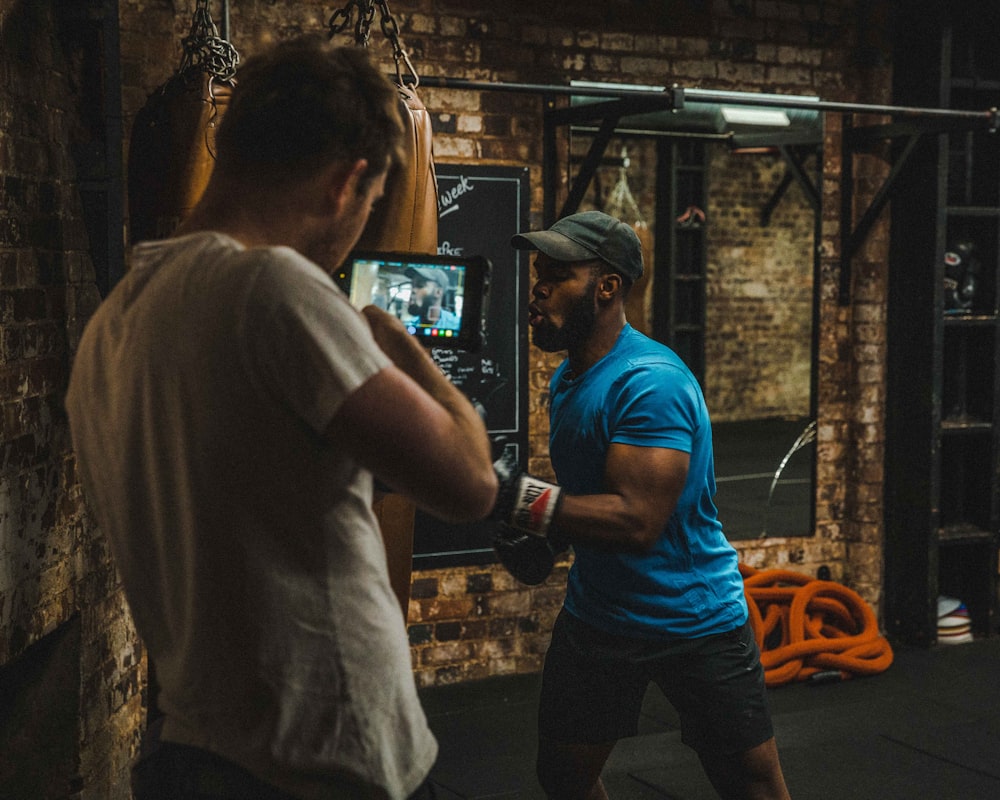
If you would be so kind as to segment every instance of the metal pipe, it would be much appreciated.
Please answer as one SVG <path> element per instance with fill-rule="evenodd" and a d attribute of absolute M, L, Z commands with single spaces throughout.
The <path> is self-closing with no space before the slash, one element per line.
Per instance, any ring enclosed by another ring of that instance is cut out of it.
<path fill-rule="evenodd" d="M 422 75 L 421 86 L 484 91 L 501 91 L 569 96 L 617 98 L 638 97 L 654 98 L 662 97 L 665 110 L 682 108 L 686 102 L 791 108 L 848 113 L 937 118 L 986 122 L 994 130 L 1000 119 L 997 108 L 982 110 L 949 109 L 838 102 L 800 96 L 760 95 L 753 93 L 692 89 L 676 86 L 660 88 L 605 87 L 552 85 L 526 83 L 482 81 Z"/>
<path fill-rule="evenodd" d="M 647 97 L 657 92 L 649 90 L 588 88 L 580 89 L 570 86 L 504 82 L 478 81 L 466 79 L 458 79 L 439 76 L 422 76 L 420 80 L 422 87 L 433 86 L 440 88 L 449 88 L 488 91 L 503 91 L 559 95 L 578 95 L 612 97 L 635 96 Z M 668 99 L 668 95 L 664 89 L 663 96 Z"/>
<path fill-rule="evenodd" d="M 792 96 L 769 95 L 765 98 L 758 97 L 751 93 L 730 93 L 675 87 L 675 91 L 682 93 L 682 101 L 701 102 L 710 102 L 720 104 L 775 107 L 782 108 L 833 111 L 844 113 L 869 113 L 874 114 L 937 117 L 955 119 L 981 120 L 991 122 L 995 120 L 997 113 L 996 108 L 980 111 L 956 109 L 928 108 L 871 104 L 861 104 L 830 101 Z"/>
<path fill-rule="evenodd" d="M 220 26 L 220 38 L 226 41 L 230 40 L 229 34 L 230 24 L 229 14 L 230 10 L 230 5 L 229 0 L 223 0 L 223 5 L 222 18 Z"/>

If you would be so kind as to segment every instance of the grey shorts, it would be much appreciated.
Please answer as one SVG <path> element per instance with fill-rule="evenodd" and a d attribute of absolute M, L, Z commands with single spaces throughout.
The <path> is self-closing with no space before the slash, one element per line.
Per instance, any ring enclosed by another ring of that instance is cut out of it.
<path fill-rule="evenodd" d="M 557 619 L 545 663 L 539 714 L 539 736 L 564 743 L 605 743 L 636 734 L 643 697 L 650 682 L 657 684 L 680 715 L 682 740 L 697 752 L 733 755 L 761 744 L 774 736 L 759 653 L 749 622 L 729 632 L 700 638 L 652 640 L 610 634 L 589 626 L 563 609 Z"/>
<path fill-rule="evenodd" d="M 297 800 L 297 796 L 286 793 L 258 779 L 242 767 L 215 754 L 202 749 L 159 740 L 158 728 L 150 728 L 144 738 L 144 754 L 132 768 L 132 787 L 134 800 Z M 374 797 L 377 792 L 373 788 L 338 781 L 330 786 L 330 797 Z M 407 800 L 437 800 L 436 784 L 428 778 Z"/>

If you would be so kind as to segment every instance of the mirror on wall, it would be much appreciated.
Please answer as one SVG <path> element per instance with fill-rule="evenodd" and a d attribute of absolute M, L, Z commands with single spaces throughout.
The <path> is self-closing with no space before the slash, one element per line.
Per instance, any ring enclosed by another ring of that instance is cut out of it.
<path fill-rule="evenodd" d="M 813 494 L 815 461 L 814 390 L 816 303 L 814 293 L 817 223 L 816 200 L 798 180 L 789 180 L 790 171 L 801 167 L 815 176 L 819 161 L 818 148 L 807 154 L 754 148 L 749 153 L 716 144 L 707 150 L 705 365 L 703 385 L 713 420 L 717 485 L 716 503 L 729 538 L 740 539 L 779 536 L 807 536 L 813 533 Z"/>
<path fill-rule="evenodd" d="M 716 503 L 727 534 L 731 540 L 813 535 L 814 526 L 816 297 L 815 283 L 822 131 L 820 122 L 802 141 L 771 146 L 759 137 L 742 147 L 733 147 L 733 137 L 682 132 L 626 131 L 611 142 L 585 204 L 619 216 L 637 228 L 653 273 L 630 299 L 628 314 L 631 324 L 674 348 L 700 379 L 713 421 L 717 485 Z M 582 153 L 588 143 L 584 135 L 574 147 Z"/>

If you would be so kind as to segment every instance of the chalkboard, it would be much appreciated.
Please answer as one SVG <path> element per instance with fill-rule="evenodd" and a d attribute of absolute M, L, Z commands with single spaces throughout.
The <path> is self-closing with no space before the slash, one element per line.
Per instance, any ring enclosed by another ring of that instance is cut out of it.
<path fill-rule="evenodd" d="M 523 469 L 527 463 L 528 424 L 527 353 L 528 254 L 510 247 L 511 236 L 529 228 L 530 197 L 527 168 L 484 165 L 440 164 L 436 166 L 439 203 L 439 254 L 482 255 L 492 262 L 483 347 L 474 353 L 440 349 L 431 350 L 434 359 L 457 387 L 481 409 L 494 447 L 494 459 L 500 458 Z M 492 526 L 487 523 L 468 525 L 450 525 L 417 511 L 414 529 L 414 566 L 418 568 L 486 562 L 494 558 L 491 543 Z"/>

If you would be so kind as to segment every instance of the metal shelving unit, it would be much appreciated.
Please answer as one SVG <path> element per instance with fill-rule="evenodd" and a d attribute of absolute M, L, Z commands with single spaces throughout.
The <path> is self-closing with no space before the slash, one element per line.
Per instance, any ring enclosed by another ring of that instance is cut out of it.
<path fill-rule="evenodd" d="M 657 280 L 654 284 L 654 306 L 657 310 L 653 327 L 654 338 L 670 346 L 685 362 L 700 382 L 704 382 L 705 370 L 706 261 L 706 220 L 698 216 L 695 209 L 702 211 L 707 207 L 707 167 L 705 142 L 694 139 L 675 139 L 657 140 L 657 182 L 659 196 L 656 211 L 656 230 L 662 232 L 656 239 L 655 260 L 657 267 Z"/>
<path fill-rule="evenodd" d="M 901 190 L 893 200 L 890 272 L 888 402 L 886 454 L 886 622 L 890 633 L 909 643 L 928 645 L 937 642 L 937 598 L 942 595 L 961 599 L 968 609 L 974 636 L 995 634 L 998 531 L 1000 527 L 1000 315 L 1000 138 L 989 128 L 955 128 L 932 135 L 913 155 Z M 948 108 L 995 107 L 1000 105 L 1000 61 L 992 54 L 1000 45 L 998 27 L 955 13 L 937 21 L 930 15 L 902 35 L 896 92 L 898 101 L 932 103 Z M 975 286 L 966 309 L 949 304 L 947 284 L 958 243 L 974 244 Z"/>

